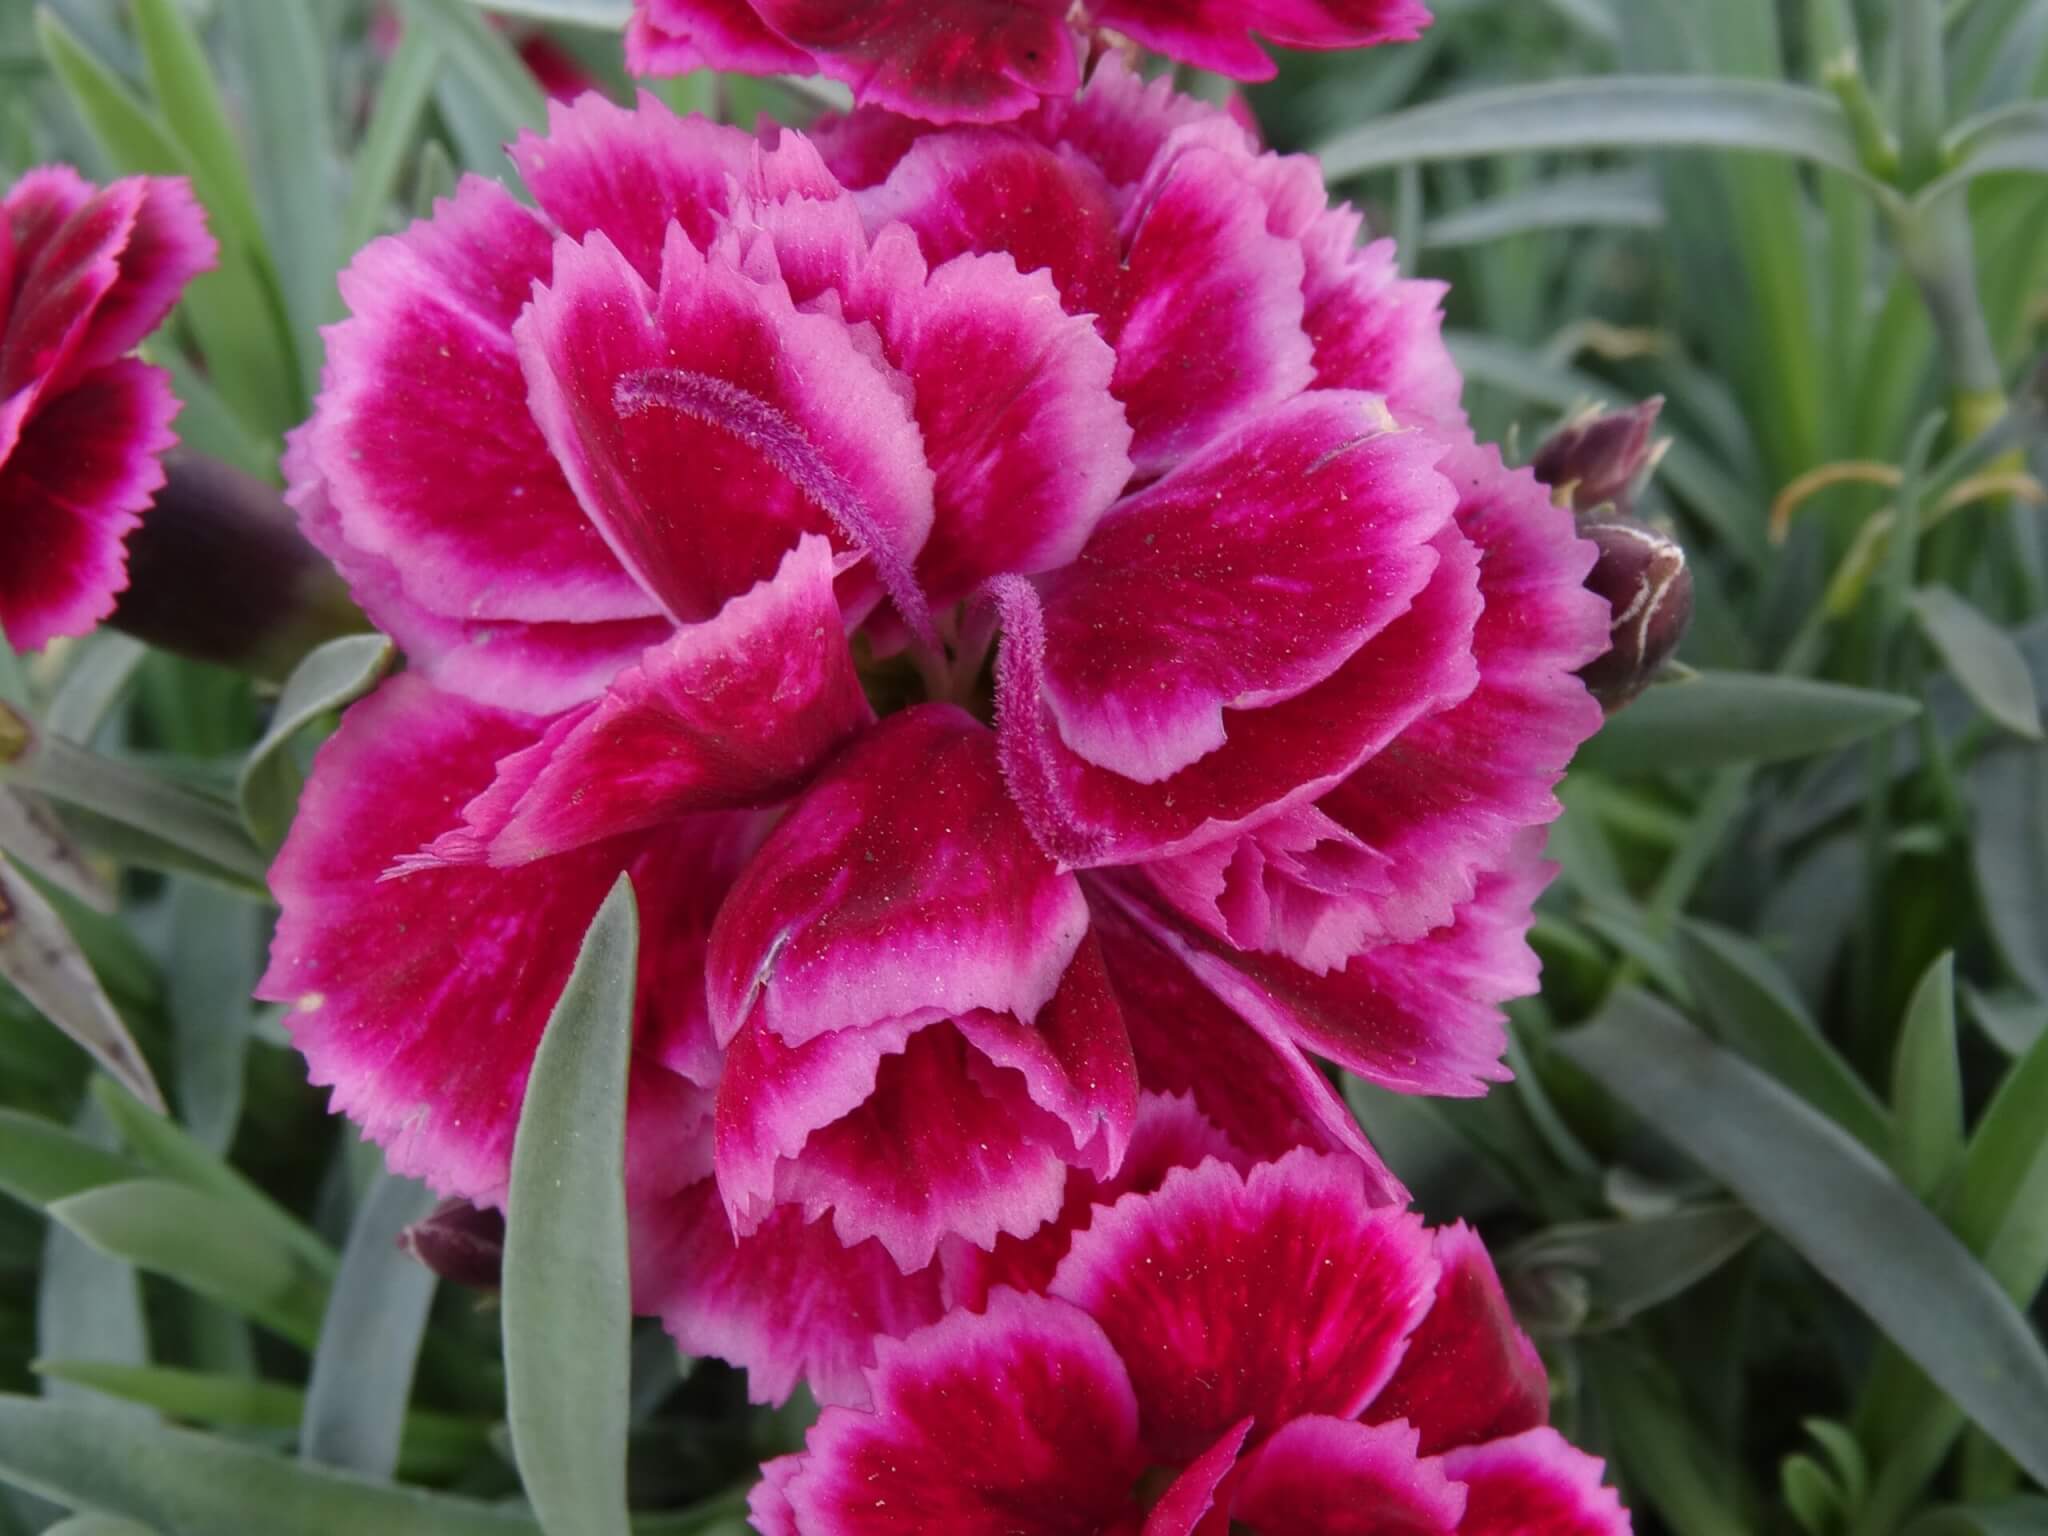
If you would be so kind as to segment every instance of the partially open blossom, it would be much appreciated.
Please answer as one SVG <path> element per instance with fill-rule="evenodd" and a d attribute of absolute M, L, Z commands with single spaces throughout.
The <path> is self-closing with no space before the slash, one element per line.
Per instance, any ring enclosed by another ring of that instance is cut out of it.
<path fill-rule="evenodd" d="M 83 634 L 109 613 L 127 578 L 123 542 L 164 480 L 159 456 L 177 440 L 170 427 L 178 408 L 167 374 L 129 355 L 165 319 L 188 280 L 212 265 L 216 248 L 188 185 L 181 179 L 133 177 L 97 189 L 66 166 L 30 170 L 0 198 L 0 630 L 15 649 L 37 650 L 54 638 Z"/>
<path fill-rule="evenodd" d="M 1131 1154 L 1142 1091 L 1184 1096 L 1250 1157 L 1304 1146 L 1352 1157 L 1373 1199 L 1399 1199 L 1314 1057 L 1403 1090 L 1473 1094 L 1504 1075 L 1500 1002 L 1534 986 L 1526 934 L 1555 780 L 1600 714 L 1573 673 L 1605 645 L 1606 608 L 1582 587 L 1592 554 L 1536 481 L 1470 441 L 1430 287 L 1399 279 L 1386 243 L 1359 247 L 1357 215 L 1329 207 L 1313 162 L 1261 154 L 1222 112 L 1139 82 L 1112 58 L 1081 97 L 1006 127 L 937 131 L 870 113 L 774 141 L 588 96 L 512 148 L 537 207 L 481 180 L 350 267 L 319 406 L 288 455 L 294 505 L 411 669 L 352 710 L 321 756 L 272 882 L 284 909 L 262 995 L 284 1002 L 313 1074 L 406 1172 L 485 1205 L 501 1200 L 524 1075 L 580 933 L 620 870 L 633 873 L 645 935 L 627 1150 L 637 1296 L 691 1348 L 743 1362 L 768 1397 L 807 1375 L 825 1398 L 862 1399 L 871 1340 L 935 1320 L 946 1251 L 1027 1239 L 1061 1216 L 1077 1179 L 1113 1181 Z"/>
<path fill-rule="evenodd" d="M 1422 0 L 1053 0 L 959 0 L 937 5 L 918 0 L 857 4 L 836 0 L 636 0 L 627 36 L 627 63 L 636 74 L 665 75 L 706 68 L 752 73 L 826 74 L 851 86 L 858 101 L 937 123 L 1012 121 L 1045 99 L 1071 96 L 1079 86 L 1092 38 L 1101 33 L 1121 35 L 1183 62 L 1242 80 L 1269 80 L 1276 67 L 1260 41 L 1298 49 L 1343 49 L 1417 38 L 1431 17 Z"/>
<path fill-rule="evenodd" d="M 1514 1323 L 1484 1246 L 1462 1225 L 1429 1232 L 1414 1215 L 1370 1204 L 1360 1168 L 1350 1158 L 1300 1151 L 1243 1172 L 1216 1157 L 1169 1173 L 1156 1189 L 1097 1205 L 1042 1289 L 999 1288 L 928 1329 L 879 1344 L 866 1406 L 827 1408 L 801 1453 L 769 1464 L 751 1506 L 762 1536 L 877 1536 L 944 1531 L 960 1536 L 1184 1536 L 1228 1530 L 1307 1536 L 1399 1531 L 1406 1536 L 1622 1536 L 1631 1524 L 1594 1461 L 1546 1426 L 1549 1390 L 1540 1358 Z"/>

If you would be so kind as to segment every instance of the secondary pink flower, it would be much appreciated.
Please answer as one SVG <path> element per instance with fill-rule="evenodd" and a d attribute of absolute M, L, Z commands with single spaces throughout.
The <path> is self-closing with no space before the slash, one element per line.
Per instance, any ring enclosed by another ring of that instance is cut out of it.
<path fill-rule="evenodd" d="M 1581 586 L 1592 554 L 1535 482 L 1469 441 L 1430 286 L 1400 280 L 1387 245 L 1357 246 L 1358 216 L 1329 208 L 1313 163 L 1261 154 L 1228 118 L 1106 61 L 1083 96 L 1010 127 L 935 131 L 871 112 L 766 145 L 736 131 L 586 97 L 513 148 L 537 207 L 473 179 L 429 220 L 364 250 L 341 281 L 353 315 L 330 331 L 326 388 L 288 455 L 293 504 L 412 669 L 352 712 L 321 760 L 272 881 L 284 910 L 263 995 L 284 1001 L 315 1074 L 406 1171 L 486 1205 L 500 1198 L 525 1070 L 577 937 L 619 870 L 634 872 L 648 953 L 632 1142 L 639 1295 L 695 1348 L 743 1361 L 771 1396 L 805 1372 L 858 1394 L 867 1339 L 831 1297 L 842 1280 L 894 1334 L 930 1320 L 943 1251 L 1027 1239 L 1060 1216 L 1078 1179 L 1113 1181 L 1130 1155 L 1142 1089 L 1183 1096 L 1252 1157 L 1305 1145 L 1356 1157 L 1380 1199 L 1400 1198 L 1313 1057 L 1407 1090 L 1475 1094 L 1503 1074 L 1500 1001 L 1534 986 L 1525 935 L 1555 778 L 1601 716 L 1572 673 L 1605 644 L 1606 610 Z"/>
<path fill-rule="evenodd" d="M 1548 1389 L 1541 1361 L 1514 1323 L 1483 1245 L 1462 1225 L 1428 1233 L 1414 1215 L 1371 1205 L 1356 1162 L 1304 1150 L 1244 1172 L 1217 1158 L 1171 1172 L 1156 1189 L 1095 1206 L 1041 1294 L 1002 1287 L 923 1331 L 878 1345 L 867 1406 L 827 1408 L 802 1453 L 770 1464 L 752 1502 L 755 1527 L 767 1536 L 866 1536 L 942 1530 L 962 1536 L 1184 1536 L 1241 1528 L 1299 1536 L 1621 1536 L 1631 1525 L 1597 1463 L 1547 1428 Z"/>
<path fill-rule="evenodd" d="M 1081 0 L 956 0 L 936 5 L 917 0 L 852 5 L 843 0 L 637 0 L 627 35 L 627 65 L 638 74 L 675 74 L 708 67 L 754 73 L 823 73 L 851 85 L 859 101 L 942 124 L 1014 120 L 1046 98 L 1068 97 L 1077 90 L 1092 37 L 1099 31 L 1119 33 L 1171 57 L 1243 80 L 1269 80 L 1276 68 L 1258 38 L 1292 49 L 1338 49 L 1415 39 L 1431 18 L 1422 0 Z"/>
<path fill-rule="evenodd" d="M 170 427 L 179 407 L 165 373 L 128 355 L 166 317 L 189 278 L 213 265 L 216 247 L 183 179 L 129 177 L 98 190 L 66 166 L 30 170 L 0 198 L 0 630 L 17 649 L 38 649 L 54 638 L 82 634 L 110 612 L 127 579 L 123 541 L 164 480 L 159 456 L 177 440 Z"/>

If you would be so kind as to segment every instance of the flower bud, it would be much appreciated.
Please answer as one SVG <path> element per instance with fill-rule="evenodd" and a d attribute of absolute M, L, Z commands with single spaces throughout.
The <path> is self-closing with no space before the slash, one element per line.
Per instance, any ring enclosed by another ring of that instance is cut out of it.
<path fill-rule="evenodd" d="M 1559 502 L 1584 515 L 1608 507 L 1625 515 L 1632 512 L 1636 495 L 1664 452 L 1664 444 L 1652 444 L 1652 433 L 1663 403 L 1662 397 L 1654 397 L 1624 411 L 1587 411 L 1561 427 L 1540 447 L 1530 466 L 1539 480 L 1553 488 Z"/>
<path fill-rule="evenodd" d="M 1609 713 L 1628 703 L 1647 686 L 1675 652 L 1689 624 L 1693 607 L 1692 580 L 1683 549 L 1674 539 L 1637 519 L 1612 512 L 1580 517 L 1577 531 L 1596 545 L 1600 553 L 1586 585 L 1611 605 L 1611 649 L 1578 672 Z"/>
<path fill-rule="evenodd" d="M 406 1227 L 399 1236 L 399 1247 L 443 1279 L 476 1289 L 494 1291 L 500 1286 L 505 1230 L 504 1215 L 497 1210 L 477 1207 L 458 1199 L 443 1200 L 427 1217 Z"/>
<path fill-rule="evenodd" d="M 281 678 L 314 645 L 365 626 L 330 564 L 303 539 L 279 492 L 249 474 L 205 455 L 177 450 L 164 458 L 167 479 L 148 514 L 128 538 L 129 585 L 120 595 L 110 624 L 137 639 L 191 658 L 229 666 L 264 677 Z"/>

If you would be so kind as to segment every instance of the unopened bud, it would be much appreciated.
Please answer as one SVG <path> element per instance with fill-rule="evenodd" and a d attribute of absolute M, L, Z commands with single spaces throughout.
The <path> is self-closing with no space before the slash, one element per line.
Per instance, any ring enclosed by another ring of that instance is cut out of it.
<path fill-rule="evenodd" d="M 1624 411 L 1589 411 L 1562 425 L 1539 449 L 1530 466 L 1539 480 L 1552 488 L 1559 503 L 1583 514 L 1609 507 L 1625 515 L 1633 511 L 1635 498 L 1668 445 L 1653 443 L 1652 434 L 1664 401 L 1656 396 Z"/>
<path fill-rule="evenodd" d="M 1578 533 L 1596 544 L 1600 554 L 1585 584 L 1611 606 L 1610 650 L 1580 670 L 1580 676 L 1610 714 L 1633 699 L 1651 682 L 1675 652 L 1689 625 L 1693 608 L 1692 578 L 1682 547 L 1672 538 L 1636 518 L 1608 513 L 1579 518 Z"/>
<path fill-rule="evenodd" d="M 194 659 L 226 665 L 263 677 L 282 678 L 311 647 L 366 625 L 331 566 L 299 533 L 295 517 L 274 488 L 232 466 L 202 454 L 178 450 L 165 457 L 166 483 L 127 542 L 129 581 L 109 622 L 139 640 Z"/>
<path fill-rule="evenodd" d="M 399 1236 L 399 1246 L 440 1277 L 474 1289 L 496 1291 L 500 1286 L 506 1225 L 501 1211 L 474 1206 L 457 1198 L 442 1201 L 428 1216 L 404 1229 Z"/>

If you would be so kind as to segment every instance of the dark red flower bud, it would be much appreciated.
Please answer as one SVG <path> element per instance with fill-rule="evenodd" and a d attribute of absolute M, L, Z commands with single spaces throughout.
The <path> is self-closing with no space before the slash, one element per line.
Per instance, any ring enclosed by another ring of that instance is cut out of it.
<path fill-rule="evenodd" d="M 505 1231 L 504 1215 L 497 1210 L 477 1207 L 458 1199 L 443 1200 L 428 1216 L 402 1230 L 398 1245 L 441 1278 L 476 1289 L 494 1291 L 500 1287 Z"/>
<path fill-rule="evenodd" d="M 1664 450 L 1651 437 L 1664 400 L 1656 396 L 1624 411 L 1588 411 L 1560 427 L 1539 449 L 1530 466 L 1539 480 L 1553 488 L 1560 502 L 1583 514 L 1609 507 L 1623 514 L 1632 513 L 1637 493 Z"/>
<path fill-rule="evenodd" d="M 149 513 L 127 539 L 129 585 L 120 595 L 110 623 L 136 638 L 179 654 L 281 679 L 305 652 L 328 639 L 366 627 L 332 567 L 299 533 L 295 517 L 274 488 L 230 465 L 202 454 L 176 450 L 163 461 L 167 478 Z"/>
<path fill-rule="evenodd" d="M 1675 652 L 1689 624 L 1693 608 L 1692 578 L 1682 547 L 1668 535 L 1635 518 L 1612 513 L 1580 517 L 1577 531 L 1597 545 L 1600 555 L 1587 580 L 1587 587 L 1607 601 L 1612 611 L 1610 650 L 1578 673 L 1610 713 L 1629 702 L 1647 686 Z"/>

